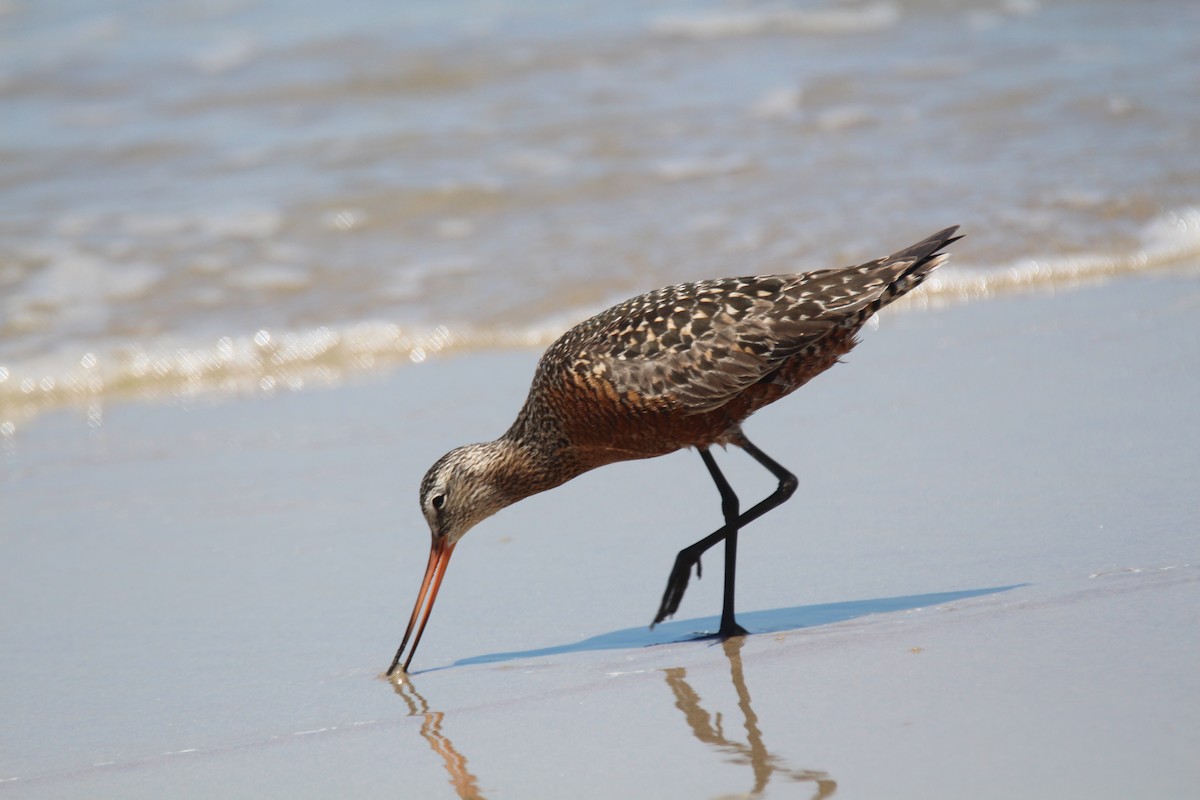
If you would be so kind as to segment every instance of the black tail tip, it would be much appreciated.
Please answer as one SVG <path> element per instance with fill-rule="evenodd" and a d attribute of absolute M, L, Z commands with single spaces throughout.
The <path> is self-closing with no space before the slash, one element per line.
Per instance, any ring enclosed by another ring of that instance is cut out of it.
<path fill-rule="evenodd" d="M 955 225 L 944 229 L 889 257 L 888 261 L 902 261 L 913 260 L 920 264 L 934 257 L 944 248 L 964 237 L 956 234 L 960 226 Z"/>
<path fill-rule="evenodd" d="M 934 251 L 939 250 L 958 240 L 964 238 L 964 235 L 955 235 L 961 226 L 958 225 L 952 225 L 930 236 L 926 239 L 914 246 L 914 249 L 924 245 L 938 243 Z"/>

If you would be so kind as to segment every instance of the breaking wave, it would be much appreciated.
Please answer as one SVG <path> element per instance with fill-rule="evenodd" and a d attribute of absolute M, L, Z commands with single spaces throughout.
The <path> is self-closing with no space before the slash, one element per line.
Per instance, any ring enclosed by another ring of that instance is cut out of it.
<path fill-rule="evenodd" d="M 0 365 L 0 435 L 11 435 L 17 425 L 42 411 L 63 406 L 93 406 L 125 398 L 149 400 L 215 394 L 273 393 L 339 383 L 352 374 L 416 363 L 461 352 L 517 347 L 540 347 L 549 344 L 572 322 L 598 309 L 578 308 L 577 313 L 517 330 L 492 330 L 441 326 L 420 330 L 390 322 L 368 321 L 304 331 L 262 331 L 198 342 L 160 340 L 143 345 L 45 356 L 16 364 Z M 1116 276 L 1140 273 L 1200 260 L 1200 207 L 1189 207 L 1162 215 L 1143 227 L 1136 248 L 1120 254 L 1086 254 L 1026 259 L 1007 265 L 947 265 L 901 304 L 913 309 L 983 299 L 1003 293 L 1067 288 Z"/>

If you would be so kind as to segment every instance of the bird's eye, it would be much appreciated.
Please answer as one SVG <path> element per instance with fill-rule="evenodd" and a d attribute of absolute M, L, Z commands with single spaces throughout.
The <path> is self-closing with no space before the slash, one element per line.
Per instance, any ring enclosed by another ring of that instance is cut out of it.
<path fill-rule="evenodd" d="M 446 498 L 444 494 L 437 494 L 431 500 L 431 504 L 435 510 L 441 510 L 445 505 Z"/>

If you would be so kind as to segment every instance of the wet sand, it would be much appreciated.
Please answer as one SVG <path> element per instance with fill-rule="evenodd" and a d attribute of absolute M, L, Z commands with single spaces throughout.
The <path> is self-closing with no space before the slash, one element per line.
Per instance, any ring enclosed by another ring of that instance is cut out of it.
<path fill-rule="evenodd" d="M 1118 281 L 1055 295 L 1014 296 L 932 310 L 888 313 L 844 364 L 747 423 L 748 436 L 798 474 L 801 489 L 788 505 L 757 522 L 741 537 L 740 620 L 757 635 L 722 646 L 685 639 L 715 625 L 720 603 L 720 553 L 713 551 L 673 622 L 647 630 L 676 550 L 717 527 L 720 501 L 694 453 L 604 468 L 505 511 L 473 531 L 458 550 L 408 685 L 394 687 L 380 677 L 401 634 L 427 555 L 428 538 L 415 501 L 417 480 L 444 449 L 501 433 L 523 399 L 537 354 L 528 350 L 436 360 L 338 388 L 222 402 L 107 407 L 98 426 L 68 410 L 37 419 L 0 444 L 1 797 L 280 797 L 695 798 L 732 796 L 874 798 L 1190 797 L 1200 776 L 1200 656 L 1197 476 L 1200 472 L 1200 273 L 1194 270 Z M 771 479 L 740 453 L 717 454 L 745 501 L 770 491 Z"/>

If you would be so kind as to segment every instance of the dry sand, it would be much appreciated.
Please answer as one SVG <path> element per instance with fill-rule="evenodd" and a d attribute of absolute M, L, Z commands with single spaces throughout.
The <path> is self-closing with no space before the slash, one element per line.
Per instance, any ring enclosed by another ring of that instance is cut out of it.
<path fill-rule="evenodd" d="M 799 475 L 798 496 L 742 535 L 739 608 L 754 636 L 727 647 L 682 639 L 713 624 L 720 605 L 720 552 L 712 552 L 674 622 L 647 631 L 675 552 L 718 525 L 719 501 L 695 453 L 605 468 L 505 511 L 471 533 L 458 550 L 408 686 L 397 688 L 378 677 L 395 647 L 424 566 L 429 541 L 414 499 L 420 474 L 446 448 L 501 433 L 524 397 L 536 352 L 487 353 L 427 364 L 337 389 L 246 400 L 110 407 L 96 429 L 75 411 L 36 419 L 5 443 L 0 478 L 0 710 L 0 797 L 593 798 L 829 797 L 848 798 L 1190 798 L 1200 776 L 1200 276 L 1193 271 L 1115 282 L 1062 294 L 1007 297 L 934 311 L 889 313 L 845 364 L 748 422 L 748 435 Z M 717 454 L 746 502 L 771 490 L 771 479 L 740 453 Z"/>

